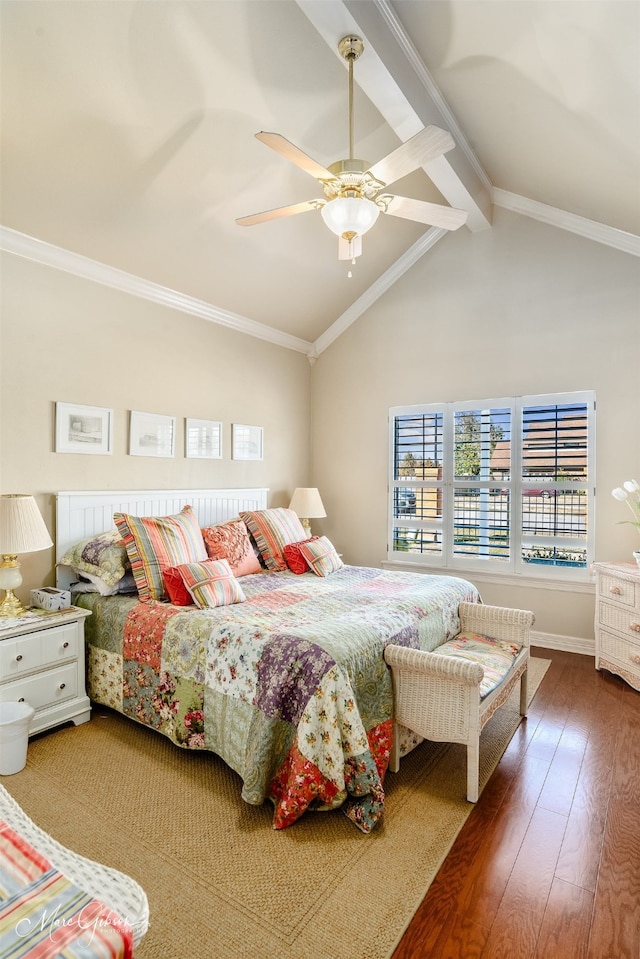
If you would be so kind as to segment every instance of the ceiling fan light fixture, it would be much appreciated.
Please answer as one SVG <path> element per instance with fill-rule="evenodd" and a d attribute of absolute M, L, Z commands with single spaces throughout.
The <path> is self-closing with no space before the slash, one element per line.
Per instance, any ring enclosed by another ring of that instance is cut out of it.
<path fill-rule="evenodd" d="M 380 210 L 376 203 L 368 199 L 359 197 L 348 197 L 342 196 L 330 201 L 322 207 L 321 214 L 326 226 L 336 235 L 349 240 L 356 236 L 361 236 L 373 227 L 378 217 Z"/>

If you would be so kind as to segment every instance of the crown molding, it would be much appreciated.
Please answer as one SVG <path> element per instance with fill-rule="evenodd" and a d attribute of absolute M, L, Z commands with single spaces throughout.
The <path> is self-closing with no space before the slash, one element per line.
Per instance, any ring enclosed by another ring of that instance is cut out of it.
<path fill-rule="evenodd" d="M 588 219 L 498 188 L 493 188 L 493 201 L 495 205 L 526 216 L 613 248 L 640 257 L 640 237 Z"/>
<path fill-rule="evenodd" d="M 408 270 L 449 231 L 444 229 L 432 227 L 415 243 L 350 306 L 314 343 L 314 357 L 316 358 L 385 293 Z"/>
<path fill-rule="evenodd" d="M 314 355 L 314 347 L 312 343 L 245 317 L 219 308 L 203 301 L 38 239 L 0 225 L 0 249 L 4 251 L 105 286 L 206 320 L 239 332 L 306 355 Z"/>

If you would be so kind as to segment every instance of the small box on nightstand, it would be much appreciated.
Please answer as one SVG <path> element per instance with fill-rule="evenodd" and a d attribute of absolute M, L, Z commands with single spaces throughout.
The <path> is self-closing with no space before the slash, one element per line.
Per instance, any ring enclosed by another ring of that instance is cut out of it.
<path fill-rule="evenodd" d="M 51 587 L 45 587 L 31 590 L 31 604 L 36 607 L 52 611 L 61 610 L 69 608 L 71 604 L 71 595 L 69 591 L 56 589 Z"/>

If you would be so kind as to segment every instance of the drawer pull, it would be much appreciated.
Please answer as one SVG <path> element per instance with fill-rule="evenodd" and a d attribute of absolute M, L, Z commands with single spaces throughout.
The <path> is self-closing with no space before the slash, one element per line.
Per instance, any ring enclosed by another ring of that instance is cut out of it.
<path fill-rule="evenodd" d="M 60 684 L 59 687 L 60 690 L 64 690 L 66 683 L 64 683 L 64 682 Z"/>
<path fill-rule="evenodd" d="M 630 629 L 635 632 L 639 632 L 640 634 L 640 623 L 636 622 L 632 622 L 630 625 Z"/>
<path fill-rule="evenodd" d="M 631 655 L 630 656 L 630 661 L 637 664 L 640 664 L 640 655 L 638 654 L 633 654 Z"/>
<path fill-rule="evenodd" d="M 62 644 L 62 648 L 65 649 L 66 649 L 69 647 L 69 643 L 70 642 L 66 641 Z"/>
<path fill-rule="evenodd" d="M 22 654 L 18 654 L 16 657 L 16 662 L 21 662 L 23 658 L 23 656 Z"/>
<path fill-rule="evenodd" d="M 610 593 L 613 595 L 621 595 L 622 591 L 620 587 L 616 586 L 612 586 L 611 588 L 610 586 Z"/>
<path fill-rule="evenodd" d="M 16 701 L 21 702 L 25 702 L 25 701 L 24 697 L 21 697 Z"/>

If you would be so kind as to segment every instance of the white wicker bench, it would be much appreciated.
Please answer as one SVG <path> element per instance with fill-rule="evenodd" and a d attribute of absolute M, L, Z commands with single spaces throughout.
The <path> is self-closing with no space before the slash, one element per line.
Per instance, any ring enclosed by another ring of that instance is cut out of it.
<path fill-rule="evenodd" d="M 0 820 L 5 822 L 35 848 L 61 872 L 82 889 L 111 909 L 131 926 L 136 948 L 148 929 L 149 909 L 146 893 L 136 881 L 122 872 L 81 856 L 62 845 L 37 826 L 32 821 L 4 787 L 0 785 Z"/>
<path fill-rule="evenodd" d="M 467 746 L 467 800 L 477 802 L 479 792 L 479 747 L 480 733 L 493 714 L 507 701 L 516 683 L 520 681 L 520 714 L 525 717 L 527 708 L 527 669 L 529 657 L 530 633 L 534 618 L 532 612 L 472 603 L 460 603 L 460 633 L 475 632 L 498 642 L 516 643 L 521 648 L 499 683 L 481 699 L 480 686 L 484 676 L 483 666 L 459 654 L 447 655 L 389 644 L 385 650 L 385 659 L 392 672 L 394 696 L 394 742 L 389 767 L 394 773 L 399 770 L 398 724 L 425 738 L 436 742 L 459 743 Z"/>

